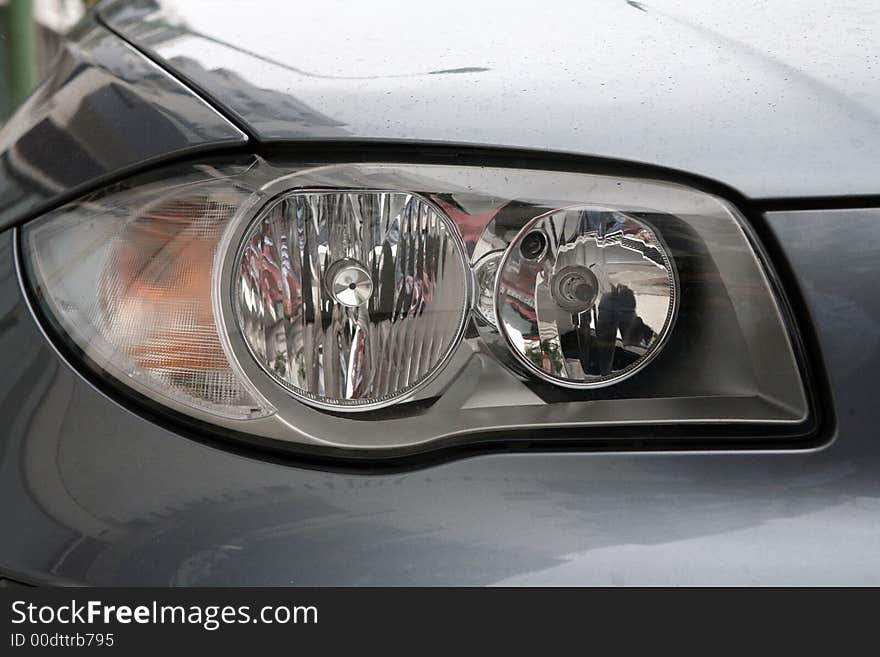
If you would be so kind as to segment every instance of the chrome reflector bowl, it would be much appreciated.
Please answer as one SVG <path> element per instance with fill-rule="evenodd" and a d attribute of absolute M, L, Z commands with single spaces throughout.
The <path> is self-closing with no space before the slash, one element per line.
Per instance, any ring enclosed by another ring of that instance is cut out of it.
<path fill-rule="evenodd" d="M 626 214 L 599 208 L 582 207 L 556 211 L 530 221 L 518 234 L 501 260 L 496 285 L 496 315 L 498 327 L 519 362 L 538 377 L 559 385 L 587 388 L 606 385 L 625 378 L 647 364 L 663 343 L 673 324 L 678 293 L 674 267 L 655 232 L 646 224 Z"/>
<path fill-rule="evenodd" d="M 294 396 L 314 406 L 342 410 L 365 410 L 400 401 L 437 375 L 462 338 L 470 301 L 470 272 L 461 240 L 454 225 L 433 205 L 415 194 L 365 191 L 297 191 L 277 199 L 261 212 L 245 235 L 235 268 L 234 304 L 240 331 L 257 362 Z"/>

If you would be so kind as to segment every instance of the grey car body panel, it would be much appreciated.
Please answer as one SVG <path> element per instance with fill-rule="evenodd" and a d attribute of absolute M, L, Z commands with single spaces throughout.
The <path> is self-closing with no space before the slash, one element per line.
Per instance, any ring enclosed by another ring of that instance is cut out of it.
<path fill-rule="evenodd" d="M 11 232 L 0 235 L 0 369 L 7 374 L 0 381 L 0 521 L 7 532 L 0 544 L 0 570 L 24 579 L 95 584 L 264 584 L 268 585 L 397 584 L 880 584 L 880 480 L 876 475 L 880 462 L 880 410 L 871 381 L 880 364 L 880 301 L 873 284 L 880 241 L 880 210 L 773 212 L 767 218 L 799 283 L 821 344 L 839 415 L 837 439 L 820 449 L 783 452 L 497 454 L 464 459 L 408 473 L 379 475 L 324 472 L 250 458 L 181 437 L 147 422 L 103 396 L 55 354 L 24 303 L 14 270 Z"/>
<path fill-rule="evenodd" d="M 533 4 L 455 0 L 438 3 L 404 3 L 386 0 L 364 3 L 227 2 L 127 0 L 101 4 L 101 14 L 111 27 L 170 66 L 248 124 L 260 140 L 364 140 L 422 142 L 527 148 L 621 159 L 673 168 L 719 181 L 752 198 L 878 194 L 876 172 L 880 156 L 880 62 L 876 47 L 880 4 L 863 0 L 832 8 L 822 1 L 769 3 L 745 10 L 741 2 L 587 0 Z"/>
<path fill-rule="evenodd" d="M 48 76 L 0 133 L 0 229 L 74 194 L 138 167 L 212 148 L 245 144 L 248 138 L 222 115 L 168 73 L 89 17 L 71 34 Z"/>

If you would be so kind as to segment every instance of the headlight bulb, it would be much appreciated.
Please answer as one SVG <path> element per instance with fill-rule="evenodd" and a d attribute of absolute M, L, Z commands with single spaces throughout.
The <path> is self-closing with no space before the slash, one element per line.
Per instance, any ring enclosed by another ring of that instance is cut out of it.
<path fill-rule="evenodd" d="M 504 250 L 496 250 L 485 255 L 474 264 L 473 268 L 476 285 L 476 299 L 474 308 L 478 317 L 487 325 L 495 327 L 496 323 L 494 306 L 495 284 L 499 265 L 504 254 Z"/>

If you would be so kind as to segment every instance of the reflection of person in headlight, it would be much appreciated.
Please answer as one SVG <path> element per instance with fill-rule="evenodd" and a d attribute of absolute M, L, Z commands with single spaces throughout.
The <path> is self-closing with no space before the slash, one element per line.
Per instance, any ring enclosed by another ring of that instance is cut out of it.
<path fill-rule="evenodd" d="M 581 313 L 571 316 L 572 330 L 560 333 L 560 341 L 565 358 L 579 361 L 585 373 L 603 375 L 615 370 L 624 368 L 639 357 L 648 346 L 655 333 L 636 312 L 636 299 L 632 290 L 625 285 L 615 285 L 602 295 L 597 305 Z M 622 348 L 618 349 L 618 334 Z"/>

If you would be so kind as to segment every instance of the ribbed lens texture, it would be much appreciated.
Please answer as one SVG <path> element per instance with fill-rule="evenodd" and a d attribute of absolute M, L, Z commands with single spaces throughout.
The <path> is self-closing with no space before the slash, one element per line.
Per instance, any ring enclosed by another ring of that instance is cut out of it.
<path fill-rule="evenodd" d="M 211 305 L 211 277 L 214 252 L 222 231 L 234 212 L 235 207 L 200 197 L 185 197 L 160 204 L 126 225 L 109 257 L 102 276 L 95 321 L 110 340 L 128 354 L 138 366 L 169 387 L 213 406 L 224 408 L 240 405 L 247 395 L 230 367 L 220 342 Z"/>
<path fill-rule="evenodd" d="M 256 360 L 276 379 L 305 401 L 322 405 L 365 408 L 388 403 L 418 387 L 436 373 L 459 342 L 467 314 L 468 272 L 461 242 L 452 223 L 422 197 L 403 193 L 361 192 L 299 192 L 288 195 L 271 205 L 246 235 L 237 267 L 238 279 L 235 290 L 239 326 Z"/>
<path fill-rule="evenodd" d="M 136 380 L 148 389 L 190 407 L 231 418 L 248 419 L 271 413 L 257 402 L 232 369 L 222 347 L 211 302 L 213 260 L 219 240 L 237 208 L 238 199 L 212 191 L 206 183 L 204 192 L 157 194 L 134 192 L 71 206 L 36 224 L 27 234 L 32 248 L 37 287 L 68 334 L 101 369 L 112 372 L 124 381 Z"/>

